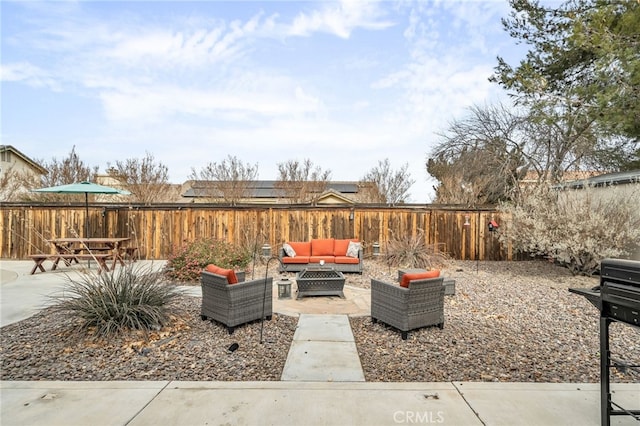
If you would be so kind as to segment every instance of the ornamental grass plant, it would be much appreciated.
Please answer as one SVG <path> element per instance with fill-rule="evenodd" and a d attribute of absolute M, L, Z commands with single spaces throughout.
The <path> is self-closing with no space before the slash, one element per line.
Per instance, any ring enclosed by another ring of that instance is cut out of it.
<path fill-rule="evenodd" d="M 177 288 L 166 281 L 163 274 L 154 270 L 152 266 L 139 266 L 134 263 L 107 272 L 97 273 L 82 273 L 79 278 L 68 276 L 68 286 L 59 294 L 52 296 L 55 302 L 53 309 L 64 314 L 78 331 L 97 338 L 104 338 L 131 330 L 141 330 L 145 332 L 159 329 L 168 323 L 172 309 L 171 303 L 180 294 Z"/>
<path fill-rule="evenodd" d="M 440 267 L 447 261 L 448 256 L 445 252 L 440 251 L 437 244 L 427 244 L 424 237 L 424 232 L 420 230 L 416 235 L 395 237 L 395 234 L 386 244 L 383 257 L 387 265 L 400 268 L 421 268 L 428 269 Z"/>

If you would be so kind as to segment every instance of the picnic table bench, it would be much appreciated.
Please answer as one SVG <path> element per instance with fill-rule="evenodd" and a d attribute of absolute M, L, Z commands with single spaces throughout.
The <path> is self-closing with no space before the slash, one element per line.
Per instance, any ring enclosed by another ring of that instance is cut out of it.
<path fill-rule="evenodd" d="M 43 264 L 45 260 L 51 260 L 53 263 L 51 270 L 56 270 L 61 259 L 67 266 L 74 262 L 79 263 L 80 260 L 96 260 L 99 267 L 99 272 L 105 271 L 109 271 L 109 268 L 106 262 L 111 258 L 112 254 L 100 253 L 93 254 L 71 253 L 65 253 L 61 254 L 39 254 L 29 255 L 35 264 L 30 273 L 33 275 L 38 269 L 42 272 L 47 272 Z"/>

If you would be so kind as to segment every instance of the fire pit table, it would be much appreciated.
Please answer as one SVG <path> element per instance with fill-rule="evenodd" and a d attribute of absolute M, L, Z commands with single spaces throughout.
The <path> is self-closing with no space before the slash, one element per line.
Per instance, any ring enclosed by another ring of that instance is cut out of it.
<path fill-rule="evenodd" d="M 297 294 L 296 299 L 306 296 L 318 296 L 333 295 L 345 298 L 343 291 L 345 282 L 345 278 L 342 273 L 331 268 L 322 268 L 315 267 L 305 269 L 297 274 L 296 278 L 297 288 Z"/>

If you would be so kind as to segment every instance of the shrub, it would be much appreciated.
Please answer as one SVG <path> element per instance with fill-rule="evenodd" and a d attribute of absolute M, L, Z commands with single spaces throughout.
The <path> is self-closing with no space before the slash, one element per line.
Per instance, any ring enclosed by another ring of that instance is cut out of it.
<path fill-rule="evenodd" d="M 63 294 L 52 296 L 57 303 L 53 305 L 53 309 L 63 313 L 71 319 L 79 319 L 78 326 L 79 330 L 97 337 L 106 337 L 133 329 L 147 331 L 160 328 L 168 322 L 171 309 L 169 303 L 180 294 L 175 286 L 167 285 L 161 273 L 154 272 L 151 267 L 128 265 L 119 269 L 108 272 L 83 274 L 80 279 L 69 278 L 69 287 L 64 289 Z"/>
<path fill-rule="evenodd" d="M 420 231 L 417 235 L 390 239 L 386 244 L 383 257 L 387 265 L 402 268 L 423 268 L 427 269 L 439 267 L 448 258 L 447 254 L 439 250 L 437 244 L 426 244 L 424 237 L 424 232 Z"/>
<path fill-rule="evenodd" d="M 170 277 L 183 282 L 195 282 L 199 280 L 200 273 L 205 266 L 211 263 L 224 268 L 245 269 L 251 260 L 252 254 L 245 248 L 239 247 L 225 241 L 213 239 L 200 239 L 193 242 L 188 243 L 174 250 L 168 258 L 167 267 L 167 272 Z"/>
<path fill-rule="evenodd" d="M 640 211 L 638 186 L 630 193 L 623 194 L 621 189 L 609 187 L 601 193 L 596 193 L 592 187 L 580 190 L 560 191 L 541 189 L 530 195 L 517 205 L 503 205 L 498 209 L 507 214 L 502 217 L 504 225 L 500 234 L 501 243 L 511 242 L 515 250 L 535 256 L 544 256 L 566 266 L 574 274 L 591 275 L 598 271 L 601 259 L 612 257 L 623 257 L 630 254 L 640 240 Z"/>

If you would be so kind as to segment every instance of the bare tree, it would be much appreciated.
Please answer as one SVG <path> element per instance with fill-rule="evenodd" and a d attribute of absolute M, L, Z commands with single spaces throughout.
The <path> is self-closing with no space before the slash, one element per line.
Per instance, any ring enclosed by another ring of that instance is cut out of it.
<path fill-rule="evenodd" d="M 584 107 L 567 99 L 558 97 L 515 111 L 502 105 L 470 108 L 470 114 L 463 119 L 453 122 L 445 133 L 441 134 L 441 142 L 431 151 L 426 170 L 441 182 L 436 189 L 437 201 L 445 203 L 494 204 L 502 201 L 515 200 L 522 196 L 520 181 L 531 171 L 537 183 L 552 184 L 560 182 L 567 171 L 584 170 L 607 171 L 611 152 L 628 149 L 628 142 L 599 136 L 594 128 L 594 120 L 584 111 Z"/>
<path fill-rule="evenodd" d="M 529 139 L 526 118 L 500 104 L 496 106 L 481 107 L 475 106 L 470 109 L 470 114 L 462 120 L 452 122 L 445 133 L 440 134 L 441 142 L 432 149 L 426 165 L 428 173 L 439 181 L 436 191 L 436 202 L 442 203 L 474 205 L 481 204 L 491 204 L 516 197 L 519 190 L 519 182 L 536 161 L 535 156 L 537 148 Z"/>
<path fill-rule="evenodd" d="M 583 167 L 587 167 L 592 170 L 606 171 L 612 164 L 610 158 L 629 151 L 630 147 L 637 146 L 633 141 L 625 138 L 610 137 L 600 132 L 595 123 L 595 119 L 589 112 L 587 107 L 578 101 L 558 96 L 557 97 L 536 103 L 529 108 L 525 130 L 527 143 L 525 152 L 528 163 L 532 169 L 536 171 L 541 180 L 557 183 L 561 181 L 565 172 L 569 170 L 578 170 Z"/>
<path fill-rule="evenodd" d="M 204 195 L 211 201 L 222 200 L 233 205 L 237 204 L 241 200 L 249 197 L 249 190 L 252 184 L 256 180 L 258 173 L 258 164 L 251 165 L 250 163 L 246 163 L 234 156 L 229 155 L 226 159 L 222 160 L 220 163 L 212 162 L 203 167 L 199 173 L 194 168 L 189 178 L 194 180 L 207 181 L 203 188 Z"/>
<path fill-rule="evenodd" d="M 48 187 L 86 181 L 94 181 L 98 172 L 98 166 L 88 166 L 82 161 L 76 152 L 74 146 L 68 156 L 62 160 L 58 160 L 54 157 L 49 163 L 43 160 L 35 160 L 39 163 L 49 172 L 45 175 L 40 176 L 39 187 Z M 25 194 L 25 199 L 32 200 L 52 202 L 84 202 L 85 198 L 83 194 L 32 193 Z"/>
<path fill-rule="evenodd" d="M 0 200 L 7 202 L 13 201 L 28 200 L 29 198 L 27 191 L 38 187 L 39 183 L 39 176 L 26 170 L 19 171 L 14 169 L 14 167 L 10 167 L 1 174 L 0 175 Z"/>
<path fill-rule="evenodd" d="M 405 202 L 410 188 L 415 182 L 407 171 L 409 163 L 405 163 L 399 170 L 392 171 L 389 158 L 379 161 L 377 166 L 373 167 L 361 180 L 361 187 L 364 187 L 366 182 L 373 182 L 374 186 L 369 186 L 370 189 L 364 196 L 367 202 L 380 203 L 396 204 Z"/>
<path fill-rule="evenodd" d="M 274 188 L 280 191 L 281 196 L 286 198 L 291 204 L 308 202 L 314 203 L 322 192 L 326 190 L 328 182 L 331 176 L 331 171 L 324 171 L 318 166 L 314 166 L 310 159 L 306 159 L 301 163 L 297 160 L 289 160 L 284 163 L 278 163 L 279 176 Z"/>
<path fill-rule="evenodd" d="M 131 193 L 129 201 L 137 202 L 147 204 L 158 202 L 168 201 L 168 196 L 171 192 L 172 187 L 168 179 L 168 167 L 160 162 L 156 162 L 154 156 L 147 151 L 145 157 L 141 159 L 137 158 L 132 158 L 121 161 L 116 161 L 114 166 L 108 163 L 107 174 L 112 178 L 118 181 L 119 186 Z"/>

